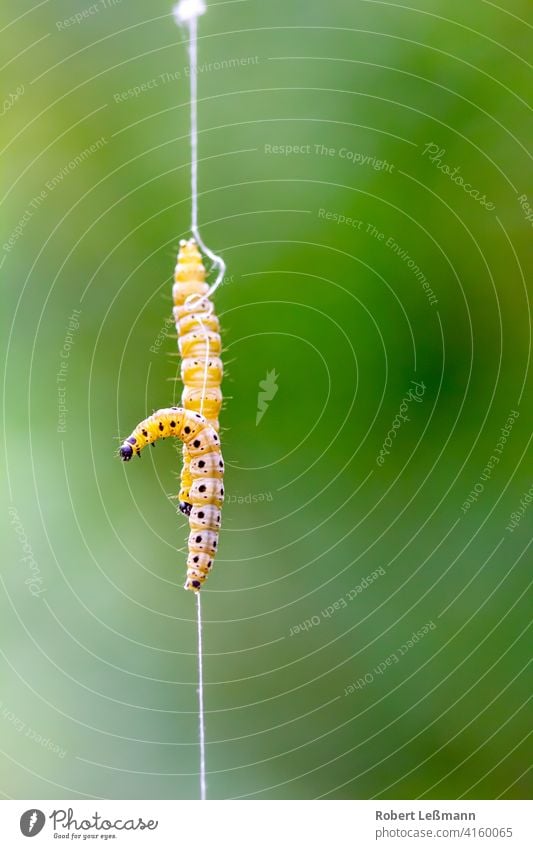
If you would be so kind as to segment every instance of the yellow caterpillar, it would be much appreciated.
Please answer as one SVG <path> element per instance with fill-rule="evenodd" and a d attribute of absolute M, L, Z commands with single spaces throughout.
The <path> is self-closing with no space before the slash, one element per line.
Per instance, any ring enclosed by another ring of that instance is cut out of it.
<path fill-rule="evenodd" d="M 195 239 L 181 240 L 175 271 L 175 282 L 173 288 L 174 317 L 178 338 L 179 350 L 182 358 L 181 375 L 184 386 L 181 402 L 185 409 L 201 413 L 215 431 L 219 431 L 218 417 L 222 402 L 221 384 L 223 373 L 223 365 L 220 358 L 221 346 L 219 321 L 215 314 L 212 301 L 207 297 L 209 287 L 205 280 L 206 272 Z M 179 510 L 189 516 L 192 504 L 189 494 L 192 481 L 188 445 L 183 443 L 183 461 L 179 499 Z"/>
<path fill-rule="evenodd" d="M 159 410 L 138 424 L 134 431 L 121 445 L 119 453 L 123 461 L 129 461 L 135 453 L 139 457 L 143 448 L 159 439 L 175 436 L 182 440 L 187 451 L 189 461 L 188 470 L 190 481 L 188 492 L 190 507 L 188 512 L 190 532 L 188 542 L 187 577 L 184 587 L 195 592 L 199 591 L 211 568 L 216 551 L 221 520 L 221 506 L 224 499 L 223 477 L 224 466 L 217 432 L 200 413 L 177 407 L 172 407 Z"/>

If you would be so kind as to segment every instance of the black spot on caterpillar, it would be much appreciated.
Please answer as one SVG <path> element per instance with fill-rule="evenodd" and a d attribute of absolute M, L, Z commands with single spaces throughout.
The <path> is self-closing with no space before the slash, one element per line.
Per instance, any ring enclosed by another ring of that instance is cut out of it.
<path fill-rule="evenodd" d="M 216 433 L 206 418 L 189 410 L 174 407 L 159 410 L 140 423 L 120 447 L 119 454 L 123 461 L 129 461 L 134 453 L 139 455 L 143 448 L 159 439 L 175 436 L 182 440 L 190 458 L 189 472 L 191 481 L 185 510 L 180 507 L 189 518 L 190 533 L 188 542 L 187 577 L 184 587 L 197 593 L 212 566 L 212 559 L 216 551 L 220 524 L 220 508 L 223 501 L 223 462 Z M 201 473 L 198 469 L 200 455 L 205 463 Z"/>

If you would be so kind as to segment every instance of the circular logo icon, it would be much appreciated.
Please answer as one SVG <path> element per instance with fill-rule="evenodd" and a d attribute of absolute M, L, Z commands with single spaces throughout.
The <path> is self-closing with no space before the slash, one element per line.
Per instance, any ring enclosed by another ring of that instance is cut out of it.
<path fill-rule="evenodd" d="M 46 816 L 40 809 L 30 809 L 23 813 L 20 819 L 20 828 L 23 835 L 27 837 L 33 837 L 40 833 L 45 824 Z"/>

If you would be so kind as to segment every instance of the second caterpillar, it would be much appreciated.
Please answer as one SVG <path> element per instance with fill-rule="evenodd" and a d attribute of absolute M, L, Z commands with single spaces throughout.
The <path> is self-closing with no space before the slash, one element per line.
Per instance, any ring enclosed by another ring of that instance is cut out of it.
<path fill-rule="evenodd" d="M 189 495 L 191 506 L 189 513 L 190 533 L 188 543 L 187 576 L 185 589 L 198 592 L 211 569 L 216 552 L 221 518 L 220 510 L 224 497 L 223 479 L 224 467 L 218 435 L 201 414 L 177 407 L 160 409 L 140 423 L 121 445 L 119 455 L 123 461 L 129 461 L 134 455 L 140 456 L 143 447 L 170 436 L 179 437 L 188 450 L 191 480 Z"/>

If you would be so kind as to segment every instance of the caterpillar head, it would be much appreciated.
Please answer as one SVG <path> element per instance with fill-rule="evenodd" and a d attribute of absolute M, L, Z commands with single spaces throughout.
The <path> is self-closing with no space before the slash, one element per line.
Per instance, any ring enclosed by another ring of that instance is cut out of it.
<path fill-rule="evenodd" d="M 119 451 L 119 455 L 123 461 L 127 462 L 132 458 L 133 454 L 133 448 L 131 444 L 127 441 L 121 445 Z"/>

